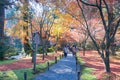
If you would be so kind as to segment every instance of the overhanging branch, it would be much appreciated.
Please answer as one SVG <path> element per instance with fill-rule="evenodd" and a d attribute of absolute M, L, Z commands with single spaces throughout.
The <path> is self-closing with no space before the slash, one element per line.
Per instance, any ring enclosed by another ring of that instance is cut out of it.
<path fill-rule="evenodd" d="M 90 6 L 97 7 L 97 4 L 91 4 L 84 1 L 82 0 L 78 0 L 81 2 L 86 5 Z"/>

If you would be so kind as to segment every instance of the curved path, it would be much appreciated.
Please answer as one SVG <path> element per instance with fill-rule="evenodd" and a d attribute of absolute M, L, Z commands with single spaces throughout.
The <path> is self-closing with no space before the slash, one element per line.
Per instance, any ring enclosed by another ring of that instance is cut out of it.
<path fill-rule="evenodd" d="M 70 54 L 65 58 L 66 57 L 63 58 L 55 64 L 49 68 L 50 69 L 45 72 L 37 75 L 36 78 L 32 79 L 35 80 L 78 80 L 76 68 L 76 63 L 74 55 L 73 57 L 72 54 Z"/>

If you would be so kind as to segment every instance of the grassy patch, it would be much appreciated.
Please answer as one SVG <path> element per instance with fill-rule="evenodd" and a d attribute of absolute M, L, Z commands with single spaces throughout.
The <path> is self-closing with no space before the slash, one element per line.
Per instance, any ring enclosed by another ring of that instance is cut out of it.
<path fill-rule="evenodd" d="M 80 76 L 82 80 L 96 80 L 96 77 L 95 76 L 91 74 L 93 70 L 96 70 L 94 68 L 90 68 L 85 66 L 85 62 L 83 61 L 82 60 L 77 54 L 77 59 L 81 66 L 81 76 Z"/>
<path fill-rule="evenodd" d="M 0 65 L 5 64 L 9 64 L 15 62 L 17 60 L 2 60 L 4 61 L 0 61 Z"/>
<path fill-rule="evenodd" d="M 33 74 L 33 72 L 32 68 L 26 68 L 28 69 L 24 69 L 14 70 L 8 71 L 0 72 L 0 80 L 24 80 L 24 72 L 27 72 L 27 80 L 30 80 L 36 76 Z M 45 71 L 48 67 L 47 62 L 44 63 L 43 63 L 36 65 L 37 72 L 38 70 L 40 73 Z M 55 63 L 55 60 L 49 60 L 49 62 L 50 66 Z"/>
<path fill-rule="evenodd" d="M 14 70 L 2 72 L 0 72 L 0 80 L 24 80 L 24 72 L 27 72 L 28 78 L 28 80 L 29 80 L 33 77 L 35 76 L 32 74 L 32 69 L 28 68 L 30 69 L 26 69 Z"/>
<path fill-rule="evenodd" d="M 13 70 L 10 71 L 0 72 L 0 80 L 24 80 L 24 72 L 27 72 L 27 80 L 30 80 L 36 76 L 33 74 L 33 72 L 32 68 L 29 68 L 27 69 Z M 42 72 L 44 72 L 47 68 L 47 64 L 45 63 L 41 63 L 43 64 L 38 64 L 36 67 L 37 71 Z"/>
<path fill-rule="evenodd" d="M 39 64 L 36 66 L 38 72 L 39 70 L 40 73 L 45 71 L 48 67 L 48 65 L 46 61 L 45 63 Z M 54 60 L 50 60 L 49 62 L 50 66 L 56 62 Z"/>
<path fill-rule="evenodd" d="M 84 80 L 96 80 L 96 77 L 90 73 L 95 69 L 91 68 L 85 67 L 82 71 L 81 79 Z"/>
<path fill-rule="evenodd" d="M 77 59 L 80 64 L 80 65 L 84 65 L 86 63 L 78 56 L 77 55 Z"/>

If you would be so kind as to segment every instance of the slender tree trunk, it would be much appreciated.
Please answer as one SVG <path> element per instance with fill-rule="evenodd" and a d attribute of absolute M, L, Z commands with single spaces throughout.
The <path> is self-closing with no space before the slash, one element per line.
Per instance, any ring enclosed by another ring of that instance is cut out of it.
<path fill-rule="evenodd" d="M 4 37 L 4 17 L 5 13 L 4 9 L 4 5 L 0 4 L 0 46 L 3 47 L 4 43 L 4 39 L 3 41 Z M 0 60 L 4 60 L 4 53 L 3 52 L 5 51 L 0 51 Z"/>
<path fill-rule="evenodd" d="M 32 51 L 31 55 L 32 59 L 31 61 L 33 64 L 34 58 L 34 47 L 33 36 L 34 36 L 33 33 L 33 28 L 31 18 L 30 19 L 30 24 L 31 30 L 31 34 L 32 46 Z"/>
<path fill-rule="evenodd" d="M 113 44 L 110 46 L 111 52 L 112 53 L 110 54 L 115 55 L 115 38 L 113 38 L 111 42 Z"/>
<path fill-rule="evenodd" d="M 45 53 L 44 45 L 43 47 L 42 45 L 42 51 L 43 49 L 42 53 L 43 51 L 43 58 L 42 58 L 44 61 L 45 56 L 44 52 Z"/>
<path fill-rule="evenodd" d="M 45 43 L 45 55 L 49 55 L 47 53 L 47 45 Z"/>
<path fill-rule="evenodd" d="M 106 72 L 111 72 L 110 68 L 109 59 L 107 57 L 104 63 L 105 64 L 105 68 Z"/>
<path fill-rule="evenodd" d="M 40 37 L 40 43 L 42 47 L 42 53 L 43 57 L 42 55 L 42 60 L 44 60 L 45 56 L 44 52 L 45 54 L 44 45 L 42 34 L 43 36 L 42 31 L 43 27 L 43 23 L 41 23 L 40 26 L 40 35 L 39 33 Z"/>
<path fill-rule="evenodd" d="M 85 52 L 86 48 L 85 49 L 86 43 L 86 39 L 83 43 L 83 56 L 85 56 Z"/>
<path fill-rule="evenodd" d="M 83 48 L 83 56 L 85 56 L 85 50 L 86 50 L 84 45 Z"/>
<path fill-rule="evenodd" d="M 4 5 L 0 4 L 0 40 L 2 40 L 4 36 L 4 17 L 5 13 L 4 9 Z"/>
<path fill-rule="evenodd" d="M 32 51 L 29 41 L 29 30 L 28 32 L 29 26 L 29 21 L 30 23 L 29 18 L 29 7 L 28 9 L 29 4 L 27 0 L 24 0 L 23 5 L 22 12 L 23 16 L 23 20 L 25 23 L 23 26 L 23 32 L 25 35 L 24 37 L 23 35 L 23 40 L 24 50 L 27 55 L 31 55 L 29 54 L 33 52 Z"/>
<path fill-rule="evenodd" d="M 110 54 L 108 50 L 106 50 L 106 57 L 104 59 L 105 68 L 106 72 L 111 72 L 110 68 L 110 64 L 109 55 Z"/>

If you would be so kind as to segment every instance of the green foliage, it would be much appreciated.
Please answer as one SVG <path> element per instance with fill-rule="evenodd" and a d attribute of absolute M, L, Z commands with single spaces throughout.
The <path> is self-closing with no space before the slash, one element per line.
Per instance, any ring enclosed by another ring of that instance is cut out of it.
<path fill-rule="evenodd" d="M 2 72 L 4 73 L 0 72 L 0 80 L 18 80 L 18 79 L 16 75 L 13 71 L 10 71 L 6 72 Z"/>
<path fill-rule="evenodd" d="M 93 70 L 94 71 L 96 69 L 85 67 L 84 67 L 82 71 L 81 79 L 84 80 L 96 80 L 96 77 L 95 76 L 91 74 Z M 86 78 L 86 76 L 87 76 L 87 77 Z"/>
<path fill-rule="evenodd" d="M 55 50 L 53 46 L 52 46 L 48 48 L 47 47 L 47 52 L 54 52 Z M 41 54 L 43 53 L 43 51 L 42 47 L 39 47 L 38 49 L 38 53 Z"/>
<path fill-rule="evenodd" d="M 79 56 L 78 58 L 77 58 L 79 63 L 81 64 L 79 65 L 84 65 L 85 64 L 84 60 L 83 62 Z"/>
<path fill-rule="evenodd" d="M 1 41 L 0 42 L 0 60 L 4 60 L 5 55 L 6 56 L 10 56 L 15 54 L 16 50 L 13 45 L 14 44 L 11 44 L 10 40 L 11 41 L 9 37 L 5 37 L 3 42 L 3 40 Z M 13 53 L 13 54 L 12 55 L 12 53 Z"/>
<path fill-rule="evenodd" d="M 48 67 L 47 62 L 39 64 L 35 67 L 38 69 L 36 70 L 40 72 L 40 73 L 45 71 Z M 49 66 L 50 66 L 56 62 L 54 60 L 50 60 L 49 62 Z"/>
<path fill-rule="evenodd" d="M 91 74 L 88 74 L 86 73 L 82 75 L 81 78 L 83 80 L 96 80 L 96 77 Z"/>
<path fill-rule="evenodd" d="M 5 61 L 0 61 L 0 65 L 3 64 L 9 64 L 15 62 L 17 60 L 3 60 Z"/>
<path fill-rule="evenodd" d="M 11 51 L 6 53 L 4 56 L 7 57 L 13 56 L 18 54 L 17 53 L 16 50 L 12 49 L 11 50 Z M 13 50 L 13 51 L 12 52 L 12 50 Z"/>
<path fill-rule="evenodd" d="M 24 72 L 27 72 L 27 79 L 30 80 L 34 77 L 33 72 L 32 74 L 32 69 L 30 67 L 29 69 L 25 69 L 15 70 L 11 71 L 13 70 L 10 71 L 0 72 L 0 80 L 24 80 Z M 29 76 L 28 77 L 28 75 L 29 75 Z"/>
<path fill-rule="evenodd" d="M 120 45 L 116 45 L 115 48 L 116 51 L 119 51 L 120 49 Z"/>
<path fill-rule="evenodd" d="M 24 43 L 24 50 L 27 55 L 31 54 L 32 52 L 31 44 L 28 42 L 29 43 Z"/>
<path fill-rule="evenodd" d="M 84 74 L 86 73 L 89 74 L 95 69 L 91 68 L 85 67 L 82 72 Z"/>
<path fill-rule="evenodd" d="M 94 50 L 96 49 L 96 48 L 92 42 L 87 42 L 85 47 L 86 47 L 87 50 L 92 50 L 90 49 Z"/>
<path fill-rule="evenodd" d="M 30 68 L 25 69 L 15 70 L 14 70 L 2 72 L 0 72 L 0 80 L 24 80 L 24 72 L 27 72 L 27 80 L 33 80 L 31 79 L 35 77 L 34 73 L 33 75 L 33 70 Z M 40 73 L 45 71 L 48 67 L 46 61 L 45 63 L 37 64 L 36 67 L 37 69 Z M 50 65 L 54 64 L 55 62 L 55 60 L 49 60 Z"/>
<path fill-rule="evenodd" d="M 16 39 L 14 40 L 15 46 L 17 49 L 17 51 L 21 51 L 22 49 L 22 43 L 20 39 Z"/>
<path fill-rule="evenodd" d="M 78 62 L 80 63 L 81 67 L 83 67 L 81 75 L 81 79 L 84 80 L 96 80 L 96 77 L 95 76 L 91 74 L 93 70 L 94 71 L 96 69 L 92 68 L 89 68 L 84 66 L 85 62 L 81 60 L 81 58 L 77 55 Z"/>
<path fill-rule="evenodd" d="M 8 48 L 8 47 L 5 42 L 0 42 L 0 60 L 3 60 L 4 58 L 4 54 L 5 56 L 6 51 Z"/>
<path fill-rule="evenodd" d="M 43 51 L 42 47 L 39 47 L 38 50 L 37 50 L 40 55 L 41 53 L 42 55 Z"/>
<path fill-rule="evenodd" d="M 52 46 L 46 50 L 48 51 L 46 52 L 54 52 L 55 51 L 53 46 Z"/>

